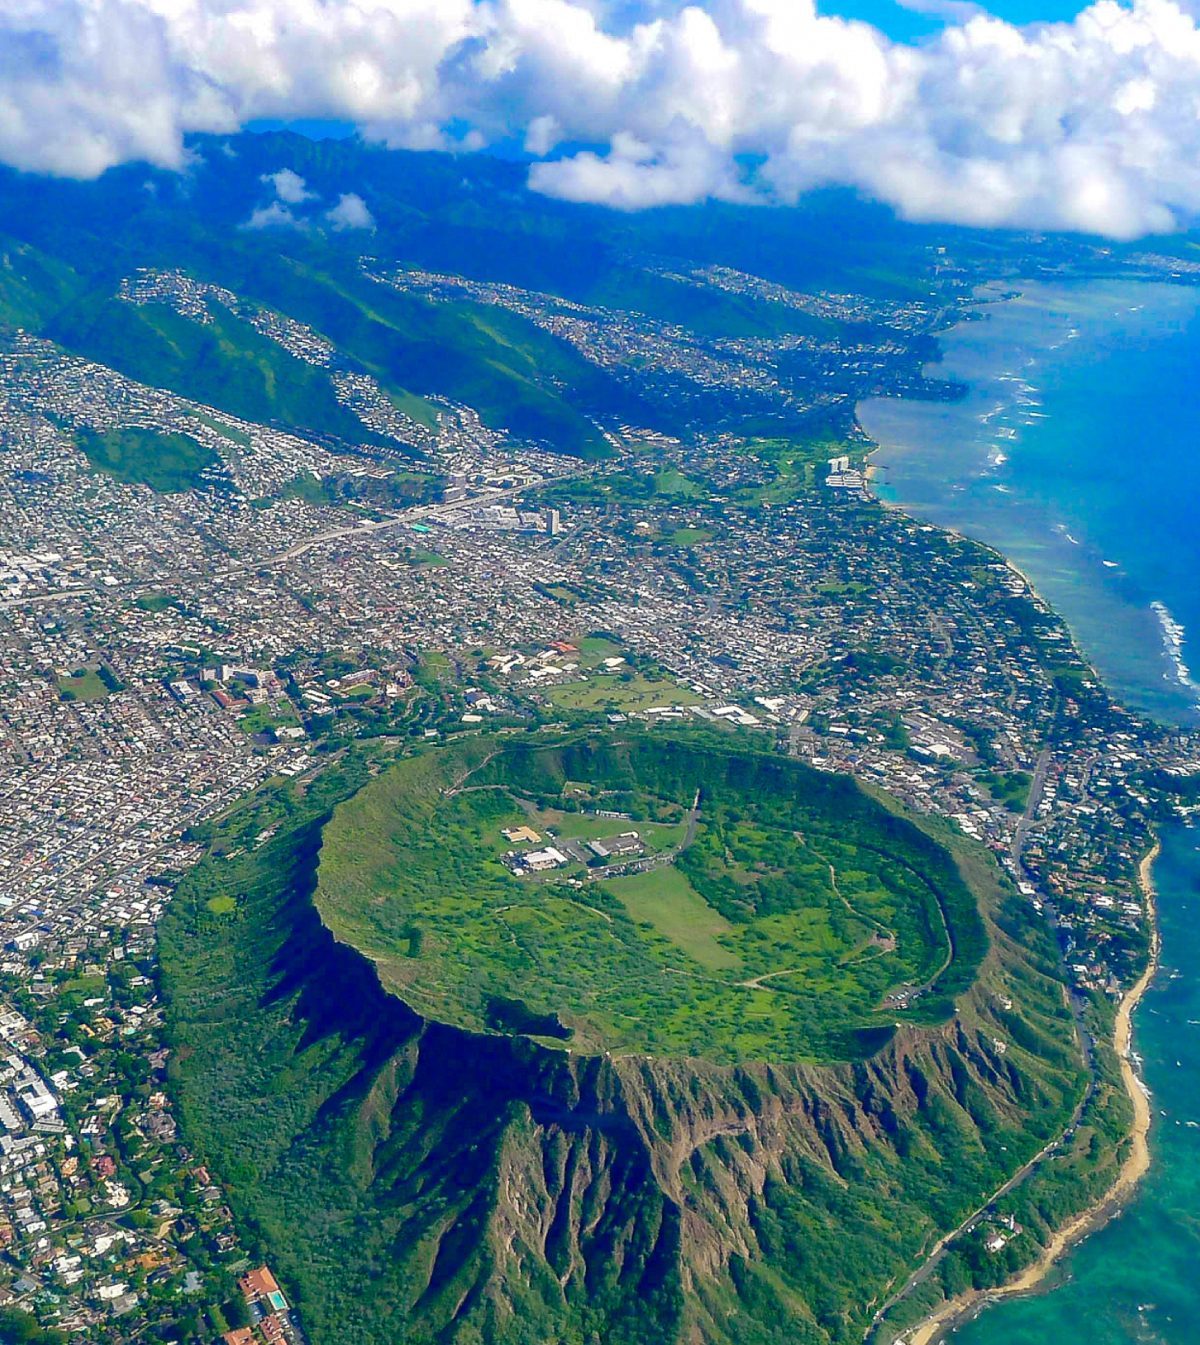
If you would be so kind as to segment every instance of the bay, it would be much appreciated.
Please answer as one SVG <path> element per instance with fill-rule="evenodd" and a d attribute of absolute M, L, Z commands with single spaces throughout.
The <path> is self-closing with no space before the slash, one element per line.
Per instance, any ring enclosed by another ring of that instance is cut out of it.
<path fill-rule="evenodd" d="M 1022 285 L 1020 299 L 984 304 L 981 317 L 946 334 L 944 360 L 930 376 L 962 379 L 971 390 L 958 404 L 876 401 L 860 404 L 860 421 L 877 442 L 878 493 L 919 516 L 990 543 L 1012 560 L 1067 620 L 1085 652 L 1120 699 L 1144 712 L 1191 727 L 1200 722 L 1200 689 L 1187 664 L 1200 655 L 1200 292 L 1180 287 L 1106 283 L 1062 286 Z M 1154 873 L 1163 941 L 1162 969 L 1135 1015 L 1134 1041 L 1152 1097 L 1151 1170 L 1126 1211 L 1070 1253 L 1039 1294 L 994 1305 L 952 1335 L 957 1345 L 1194 1345 L 1200 1334 L 1200 829 L 1167 827 Z"/>

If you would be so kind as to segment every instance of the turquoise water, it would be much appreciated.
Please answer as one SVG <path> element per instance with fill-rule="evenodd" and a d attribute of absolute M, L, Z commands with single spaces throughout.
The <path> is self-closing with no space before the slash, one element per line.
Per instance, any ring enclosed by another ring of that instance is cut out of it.
<path fill-rule="evenodd" d="M 1200 690 L 1187 665 L 1200 662 L 1200 584 L 1200 292 L 1167 287 L 1106 284 L 1081 287 L 1026 287 L 1019 302 L 987 305 L 988 317 L 950 332 L 941 374 L 970 382 L 970 396 L 954 406 L 874 401 L 860 406 L 862 424 L 881 445 L 882 493 L 923 517 L 988 541 L 1014 560 L 1067 619 L 1091 659 L 1124 701 L 1189 726 L 1200 722 Z M 1151 1172 L 1122 1216 L 1073 1251 L 1042 1294 L 993 1306 L 951 1336 L 957 1345 L 1191 1345 L 1200 1341 L 1200 829 L 1168 828 L 1155 872 L 1163 939 L 1162 969 L 1135 1016 L 1135 1038 L 1154 1108 Z"/>
<path fill-rule="evenodd" d="M 971 386 L 965 401 L 950 404 L 874 399 L 858 406 L 863 427 L 881 444 L 879 493 L 926 517 L 994 544 L 1027 573 L 1040 591 L 1062 613 L 1107 682 L 1127 703 L 1160 717 L 1200 723 L 1200 689 L 1190 679 L 1186 633 L 1200 628 L 1200 289 L 1112 283 L 1074 287 L 1028 286 L 1020 300 L 984 305 L 981 320 L 962 324 L 944 337 L 945 359 L 930 374 L 960 379 Z M 1171 638 L 1183 627 L 1182 661 L 1172 657 Z"/>
<path fill-rule="evenodd" d="M 1136 1013 L 1135 1049 L 1144 1059 L 1144 1077 L 1153 1097 L 1152 1168 L 1132 1203 L 1119 1218 L 1085 1241 L 1066 1259 L 1045 1293 L 998 1303 L 950 1336 L 955 1345 L 1196 1345 L 1200 1335 L 1200 976 L 1200 830 L 1177 826 L 1164 833 L 1163 852 L 1155 867 L 1164 943 L 1163 968 Z"/>

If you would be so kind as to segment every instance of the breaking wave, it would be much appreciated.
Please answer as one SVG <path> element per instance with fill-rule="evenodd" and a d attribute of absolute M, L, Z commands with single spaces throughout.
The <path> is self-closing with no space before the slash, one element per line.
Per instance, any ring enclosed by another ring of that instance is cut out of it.
<path fill-rule="evenodd" d="M 1200 685 L 1192 677 L 1188 666 L 1182 657 L 1186 634 L 1184 626 L 1176 620 L 1164 603 L 1155 599 L 1150 605 L 1160 625 L 1164 653 L 1171 667 L 1171 674 L 1163 674 L 1169 681 L 1172 676 L 1179 685 L 1187 688 L 1200 699 Z"/>

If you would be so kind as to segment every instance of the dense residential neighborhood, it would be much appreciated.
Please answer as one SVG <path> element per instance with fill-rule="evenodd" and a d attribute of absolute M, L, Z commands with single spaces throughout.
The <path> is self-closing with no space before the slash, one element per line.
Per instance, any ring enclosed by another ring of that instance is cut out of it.
<path fill-rule="evenodd" d="M 442 401 L 431 425 L 413 418 L 315 331 L 178 272 L 142 271 L 123 282 L 122 303 L 161 306 L 201 326 L 228 309 L 302 361 L 331 372 L 339 401 L 362 422 L 364 443 L 333 446 L 147 387 L 20 331 L 0 341 L 0 510 L 0 986 L 0 1299 L 71 1339 L 131 1339 L 153 1322 L 182 1319 L 190 1335 L 242 1345 L 304 1340 L 298 1314 L 235 1223 L 221 1181 L 181 1137 L 156 977 L 154 928 L 180 876 L 206 854 L 205 825 L 267 780 L 309 781 L 357 739 L 426 743 L 490 729 L 535 733 L 560 723 L 703 725 L 882 787 L 917 812 L 938 814 L 992 851 L 1025 898 L 1057 928 L 1068 974 L 1078 989 L 1118 997 L 1145 950 L 1149 925 L 1135 876 L 1163 803 L 1145 780 L 1200 770 L 1200 740 L 1144 722 L 1109 700 L 1058 619 L 999 555 L 882 506 L 872 497 L 863 436 L 818 440 L 791 453 L 727 430 L 682 438 L 617 421 L 601 427 L 610 456 L 583 462 L 487 428 L 471 407 Z M 901 345 L 876 334 L 859 348 L 808 343 L 815 380 L 837 368 L 835 394 L 783 385 L 761 345 L 698 343 L 672 327 L 502 286 L 406 271 L 374 278 L 381 284 L 506 307 L 568 341 L 593 362 L 669 382 L 681 399 L 732 389 L 813 411 L 870 387 L 902 391 Z M 158 491 L 94 462 L 90 438 L 132 428 L 197 444 L 205 457 L 189 487 Z M 777 294 L 739 272 L 709 268 L 688 281 L 912 333 L 945 319 L 922 304 L 875 307 L 856 296 Z M 638 832 L 617 822 L 582 860 L 645 867 Z M 519 874 L 557 868 L 569 857 L 531 830 L 505 860 Z"/>

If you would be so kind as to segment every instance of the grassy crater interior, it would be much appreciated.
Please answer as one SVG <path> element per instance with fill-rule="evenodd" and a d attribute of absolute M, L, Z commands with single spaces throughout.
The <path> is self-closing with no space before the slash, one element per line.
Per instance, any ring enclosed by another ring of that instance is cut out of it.
<path fill-rule="evenodd" d="M 900 1021 L 933 1022 L 952 1013 L 952 997 L 970 986 L 987 945 L 976 901 L 950 851 L 852 782 L 743 747 L 635 733 L 578 735 L 552 747 L 481 737 L 405 759 L 338 806 L 323 832 L 315 903 L 332 933 L 373 959 L 384 986 L 429 1019 L 480 1032 L 522 1033 L 584 1052 L 782 1061 L 854 1059 L 878 1050 Z M 536 873 L 519 856 L 550 845 L 568 862 Z M 588 847 L 636 831 L 627 852 L 598 857 Z"/>

